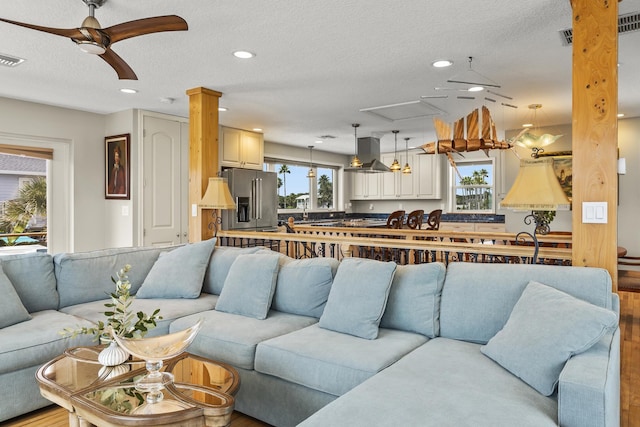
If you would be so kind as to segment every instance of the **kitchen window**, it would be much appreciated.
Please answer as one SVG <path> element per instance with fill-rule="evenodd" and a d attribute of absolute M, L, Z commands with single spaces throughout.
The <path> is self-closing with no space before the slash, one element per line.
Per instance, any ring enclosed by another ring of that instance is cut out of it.
<path fill-rule="evenodd" d="M 451 211 L 461 213 L 493 213 L 495 210 L 494 158 L 483 160 L 456 160 L 457 171 L 449 164 L 451 188 Z"/>
<path fill-rule="evenodd" d="M 309 163 L 286 162 L 275 160 L 265 161 L 263 170 L 277 172 L 278 200 L 278 210 L 313 210 L 334 209 L 336 202 L 336 172 L 337 168 L 319 165 L 314 165 L 313 169 L 315 173 L 315 178 L 308 178 L 309 168 Z"/>

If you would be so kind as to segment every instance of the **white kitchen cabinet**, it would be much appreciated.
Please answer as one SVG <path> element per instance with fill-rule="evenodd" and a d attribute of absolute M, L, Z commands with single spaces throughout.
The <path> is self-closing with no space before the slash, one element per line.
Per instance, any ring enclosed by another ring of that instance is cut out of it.
<path fill-rule="evenodd" d="M 440 155 L 414 154 L 412 167 L 415 178 L 414 184 L 416 197 L 420 199 L 441 199 L 441 186 Z"/>
<path fill-rule="evenodd" d="M 220 166 L 229 167 L 263 170 L 264 157 L 264 140 L 262 134 L 238 129 L 221 126 L 219 134 L 219 146 Z"/>
<path fill-rule="evenodd" d="M 416 180 L 414 174 L 406 175 L 399 171 L 400 172 L 382 173 L 381 176 L 381 195 L 382 199 L 411 199 L 416 198 L 415 185 Z M 394 159 L 394 153 L 381 154 L 381 160 L 386 166 L 390 166 Z M 397 158 L 402 167 L 406 162 L 406 155 L 398 153 Z M 412 165 L 414 155 L 409 154 L 409 164 Z"/>
<path fill-rule="evenodd" d="M 352 200 L 369 200 L 380 199 L 381 183 L 381 177 L 379 176 L 385 174 L 373 173 L 352 172 L 353 177 L 352 180 Z"/>

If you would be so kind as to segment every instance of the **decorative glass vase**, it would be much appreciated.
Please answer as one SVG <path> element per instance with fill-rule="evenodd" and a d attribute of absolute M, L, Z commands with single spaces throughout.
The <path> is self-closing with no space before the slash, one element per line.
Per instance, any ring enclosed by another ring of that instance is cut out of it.
<path fill-rule="evenodd" d="M 165 386 L 173 382 L 173 375 L 168 372 L 162 372 L 163 360 L 168 360 L 182 353 L 194 339 L 202 325 L 203 322 L 201 318 L 194 326 L 179 332 L 155 337 L 137 339 L 120 337 L 112 333 L 113 340 L 133 356 L 146 361 L 147 375 L 137 380 L 135 384 L 137 391 L 146 392 L 146 403 L 140 406 L 132 413 L 139 414 L 158 414 L 187 408 L 189 406 L 173 400 L 163 401 L 164 396 L 162 392 Z"/>

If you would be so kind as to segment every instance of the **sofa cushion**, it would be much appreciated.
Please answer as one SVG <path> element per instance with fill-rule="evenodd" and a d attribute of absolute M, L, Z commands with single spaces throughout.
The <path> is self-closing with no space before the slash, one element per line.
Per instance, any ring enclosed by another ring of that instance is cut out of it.
<path fill-rule="evenodd" d="M 272 306 L 275 310 L 319 318 L 321 316 L 329 294 L 334 277 L 340 264 L 336 259 L 323 257 L 295 260 L 282 254 L 280 258 L 280 267 Z"/>
<path fill-rule="evenodd" d="M 337 396 L 341 395 L 392 364 L 411 351 L 426 342 L 427 338 L 422 335 L 402 331 L 380 328 L 377 340 L 364 340 L 353 336 L 324 329 L 315 324 L 300 330 L 259 343 L 256 352 L 255 369 L 259 372 L 271 375 L 317 390 Z"/>
<path fill-rule="evenodd" d="M 244 369 L 253 370 L 255 357 L 256 346 L 262 341 L 300 329 L 317 322 L 315 318 L 296 315 L 275 311 L 271 311 L 266 319 L 260 320 L 249 317 L 214 310 L 210 310 L 178 319 L 171 323 L 169 332 L 175 332 L 187 328 L 200 319 L 204 320 L 201 330 L 188 348 L 189 352 Z"/>
<path fill-rule="evenodd" d="M 383 262 L 359 258 L 346 258 L 341 262 L 337 272 L 324 310 L 319 322 L 320 327 L 368 339 L 375 339 L 378 334 L 378 327 L 386 306 L 391 284 L 396 267 L 394 262 Z"/>
<path fill-rule="evenodd" d="M 277 279 L 279 256 L 275 253 L 267 254 L 247 254 L 239 255 L 231 266 L 223 288 L 216 305 L 215 310 L 252 317 L 261 320 L 266 318 L 271 305 Z"/>
<path fill-rule="evenodd" d="M 419 333 L 431 338 L 439 335 L 439 314 L 441 293 L 446 270 L 443 263 L 426 263 L 420 264 L 398 266 L 394 276 L 386 308 L 379 327 L 397 329 Z"/>
<path fill-rule="evenodd" d="M 263 251 L 270 252 L 262 247 L 255 247 L 241 248 L 221 246 L 215 249 L 210 259 L 209 265 L 206 271 L 202 292 L 218 295 L 221 293 L 228 273 L 231 266 L 237 257 L 242 254 L 249 254 Z"/>
<path fill-rule="evenodd" d="M 33 312 L 45 310 L 54 310 L 58 309 L 59 301 L 59 297 L 54 269 L 53 257 L 50 254 L 34 252 L 34 253 L 15 255 L 2 256 L 0 261 L 3 271 L 12 283 L 24 306 L 29 312 Z"/>
<path fill-rule="evenodd" d="M 610 309 L 612 305 L 612 287 L 610 275 L 606 270 L 598 268 L 519 264 L 492 264 L 490 269 L 483 264 L 456 262 L 448 265 L 443 288 L 440 310 L 440 336 L 485 344 L 504 326 L 515 304 L 530 280 L 534 280 L 552 287 L 595 305 Z"/>
<path fill-rule="evenodd" d="M 65 307 L 77 304 L 104 299 L 114 291 L 115 287 L 111 279 L 125 264 L 129 264 L 133 267 L 128 274 L 131 285 L 131 293 L 135 294 L 160 254 L 159 248 L 118 248 L 79 253 L 62 253 L 54 255 L 55 271 L 60 299 L 60 307 Z"/>
<path fill-rule="evenodd" d="M 585 302 L 548 286 L 533 281 L 528 284 L 513 310 L 504 328 L 499 332 L 481 349 L 483 353 L 520 378 L 544 395 L 549 396 L 553 393 L 564 365 L 571 356 L 585 351 L 598 342 L 603 335 L 617 324 L 617 317 L 614 312 Z"/>
<path fill-rule="evenodd" d="M 161 253 L 153 265 L 136 294 L 137 298 L 198 298 L 202 290 L 204 276 L 216 243 L 216 237 L 208 240 L 182 246 L 167 252 Z"/>
<path fill-rule="evenodd" d="M 436 427 L 448 426 L 485 427 L 507 426 L 530 427 L 557 427 L 557 399 L 543 396 L 480 353 L 480 345 L 442 338 L 434 338 L 405 356 L 397 362 L 318 411 L 298 426 L 303 427 L 349 426 L 354 427 L 385 426 L 413 426 Z"/>
<path fill-rule="evenodd" d="M 147 336 L 156 336 L 169 333 L 169 324 L 179 318 L 204 311 L 214 309 L 218 296 L 203 293 L 197 299 L 141 299 L 135 298 L 130 307 L 131 311 L 136 313 L 139 311 L 149 314 L 153 313 L 156 309 L 160 309 L 161 320 L 157 321 L 157 326 L 149 331 Z M 61 311 L 95 323 L 100 320 L 105 321 L 104 313 L 107 308 L 103 305 L 112 300 L 101 300 L 62 308 Z"/>
<path fill-rule="evenodd" d="M 13 285 L 3 271 L 0 264 L 0 329 L 31 319 L 29 313 L 23 305 Z"/>
<path fill-rule="evenodd" d="M 30 313 L 33 319 L 0 329 L 0 374 L 10 372 L 37 365 L 41 365 L 50 360 L 62 354 L 66 348 L 74 346 L 93 345 L 91 336 L 81 335 L 72 339 L 63 337 L 59 332 L 66 328 L 75 328 L 79 326 L 91 326 L 88 322 L 67 314 L 52 310 Z"/>

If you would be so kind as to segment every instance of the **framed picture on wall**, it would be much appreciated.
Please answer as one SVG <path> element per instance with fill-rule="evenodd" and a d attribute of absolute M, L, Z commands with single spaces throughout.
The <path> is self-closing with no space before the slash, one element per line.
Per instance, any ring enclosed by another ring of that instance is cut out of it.
<path fill-rule="evenodd" d="M 571 202 L 572 198 L 572 151 L 561 151 L 559 152 L 552 152 L 539 154 L 542 157 L 552 157 L 554 161 L 554 170 L 562 188 Z"/>
<path fill-rule="evenodd" d="M 131 170 L 130 165 L 130 134 L 122 134 L 124 135 L 109 136 L 105 138 L 105 199 L 115 199 L 130 200 L 130 174 Z"/>

